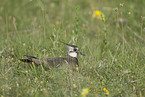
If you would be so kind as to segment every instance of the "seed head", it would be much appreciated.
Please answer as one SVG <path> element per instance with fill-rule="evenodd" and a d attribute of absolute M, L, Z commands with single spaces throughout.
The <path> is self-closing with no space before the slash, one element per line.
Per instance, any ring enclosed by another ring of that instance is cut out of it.
<path fill-rule="evenodd" d="M 123 7 L 123 4 L 120 4 L 120 7 Z"/>

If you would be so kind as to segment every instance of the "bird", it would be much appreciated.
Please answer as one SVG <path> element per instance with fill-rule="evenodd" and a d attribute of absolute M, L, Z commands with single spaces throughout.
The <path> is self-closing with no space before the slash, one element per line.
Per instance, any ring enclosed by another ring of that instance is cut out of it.
<path fill-rule="evenodd" d="M 25 58 L 23 59 L 19 59 L 20 61 L 28 63 L 32 63 L 32 62 L 36 65 L 38 65 L 36 66 L 43 64 L 41 65 L 45 68 L 60 67 L 58 66 L 65 64 L 69 64 L 74 67 L 79 67 L 79 64 L 77 56 L 79 54 L 84 56 L 86 55 L 79 51 L 79 49 L 76 45 L 72 45 L 64 42 L 59 41 L 62 43 L 66 45 L 67 45 L 67 56 L 63 57 L 54 57 L 50 58 L 52 57 L 44 58 L 39 58 L 32 56 L 24 55 Z"/>

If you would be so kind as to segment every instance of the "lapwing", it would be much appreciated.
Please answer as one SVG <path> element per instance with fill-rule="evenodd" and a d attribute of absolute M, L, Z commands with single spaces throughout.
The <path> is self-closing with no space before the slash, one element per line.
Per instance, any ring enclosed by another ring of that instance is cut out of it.
<path fill-rule="evenodd" d="M 78 59 L 77 56 L 79 54 L 85 56 L 84 54 L 80 52 L 77 46 L 69 44 L 62 42 L 63 44 L 67 45 L 67 56 L 63 57 L 46 58 L 39 58 L 31 56 L 26 56 L 28 55 L 23 56 L 26 58 L 24 59 L 20 59 L 20 61 L 29 63 L 33 63 L 32 62 L 36 65 L 38 65 L 43 64 L 41 65 L 45 67 L 44 68 L 58 67 L 59 66 L 65 64 L 70 64 L 71 66 L 78 67 L 79 65 Z"/>

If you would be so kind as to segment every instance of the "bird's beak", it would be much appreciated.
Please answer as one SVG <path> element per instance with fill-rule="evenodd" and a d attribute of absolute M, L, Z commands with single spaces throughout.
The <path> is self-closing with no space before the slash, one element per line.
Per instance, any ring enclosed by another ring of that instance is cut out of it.
<path fill-rule="evenodd" d="M 81 53 L 83 52 L 78 51 L 79 54 L 85 56 L 85 54 Z"/>

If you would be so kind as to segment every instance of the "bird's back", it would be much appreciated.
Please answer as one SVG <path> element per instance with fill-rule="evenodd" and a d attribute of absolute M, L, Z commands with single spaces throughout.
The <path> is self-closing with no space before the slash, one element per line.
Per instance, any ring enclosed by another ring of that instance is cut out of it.
<path fill-rule="evenodd" d="M 73 66 L 78 66 L 78 59 L 77 58 L 66 56 L 68 57 L 62 57 L 48 58 L 41 58 L 41 64 L 45 65 L 44 66 L 44 67 L 48 68 L 51 67 L 55 67 L 53 66 L 57 67 L 64 64 L 69 64 Z"/>

